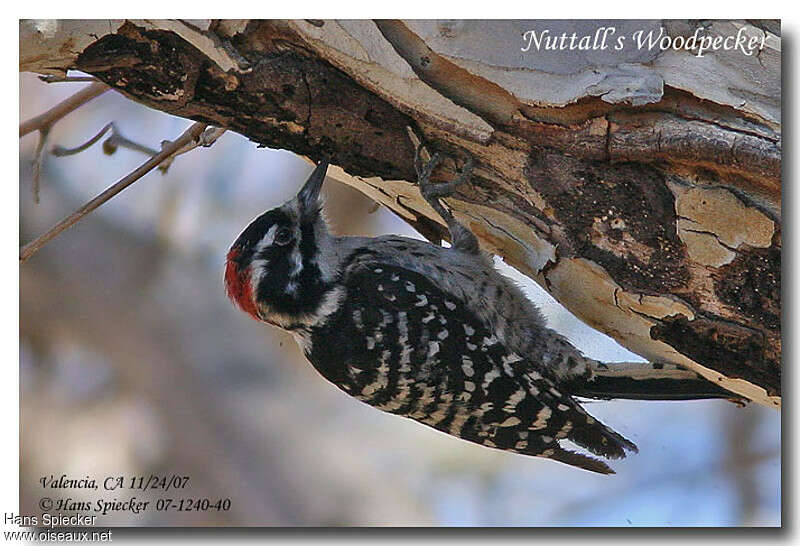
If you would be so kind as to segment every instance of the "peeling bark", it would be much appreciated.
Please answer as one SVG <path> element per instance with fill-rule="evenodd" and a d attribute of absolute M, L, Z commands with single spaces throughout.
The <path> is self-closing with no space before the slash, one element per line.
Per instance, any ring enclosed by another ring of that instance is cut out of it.
<path fill-rule="evenodd" d="M 516 32 L 525 25 L 584 28 L 593 22 L 421 21 L 165 21 L 90 22 L 92 39 L 78 23 L 21 22 L 21 69 L 48 72 L 76 69 L 91 73 L 132 99 L 172 114 L 232 129 L 265 146 L 288 149 L 313 159 L 332 158 L 331 176 L 354 186 L 400 215 L 432 240 L 447 237 L 441 221 L 419 195 L 414 183 L 413 150 L 406 131 L 409 125 L 433 147 L 460 157 L 470 153 L 476 164 L 472 183 L 447 203 L 476 232 L 485 247 L 537 281 L 580 318 L 646 358 L 686 365 L 722 386 L 764 405 L 780 406 L 781 129 L 780 120 L 780 39 L 766 25 L 746 26 L 746 32 L 763 37 L 766 45 L 756 56 L 739 59 L 728 52 L 709 53 L 701 59 L 677 51 L 620 54 L 609 57 L 521 54 Z M 674 35 L 691 35 L 693 23 L 670 21 L 663 26 Z M 708 31 L 720 35 L 741 29 L 744 23 L 714 22 Z M 436 176 L 448 179 L 456 167 L 446 163 Z M 652 27 L 658 22 L 626 22 L 617 25 Z"/>

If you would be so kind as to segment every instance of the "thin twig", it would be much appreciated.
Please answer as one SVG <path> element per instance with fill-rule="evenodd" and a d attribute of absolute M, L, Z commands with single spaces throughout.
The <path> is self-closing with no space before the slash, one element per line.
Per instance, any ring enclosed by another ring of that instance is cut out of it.
<path fill-rule="evenodd" d="M 40 75 L 38 79 L 46 83 L 54 83 L 77 82 L 99 82 L 98 78 L 91 76 L 68 76 L 46 75 Z"/>
<path fill-rule="evenodd" d="M 94 136 L 86 142 L 74 148 L 68 148 L 59 145 L 55 146 L 51 149 L 51 153 L 55 156 L 60 157 L 78 154 L 91 146 L 110 130 L 111 134 L 103 144 L 103 151 L 109 155 L 113 154 L 119 146 L 140 152 L 151 157 L 157 155 L 159 151 L 131 140 L 122 135 L 113 121 L 106 125 Z"/>
<path fill-rule="evenodd" d="M 225 133 L 227 129 L 213 126 L 209 126 L 200 136 L 196 141 L 190 142 L 176 152 L 163 163 L 164 171 L 168 168 L 177 156 L 184 154 L 197 147 L 209 147 L 213 144 Z"/>
<path fill-rule="evenodd" d="M 22 137 L 34 131 L 52 127 L 53 124 L 87 102 L 110 89 L 106 84 L 99 82 L 95 82 L 56 105 L 52 108 L 45 112 L 20 124 L 19 129 L 19 136 Z"/>
<path fill-rule="evenodd" d="M 33 182 L 32 187 L 34 202 L 39 205 L 40 199 L 40 177 L 44 156 L 44 152 L 50 132 L 50 127 L 40 129 L 39 139 L 34 153 L 33 166 Z"/>
<path fill-rule="evenodd" d="M 115 127 L 114 123 L 110 122 L 103 127 L 97 134 L 84 143 L 74 148 L 68 148 L 60 145 L 56 145 L 51 148 L 51 154 L 57 157 L 61 157 L 65 156 L 74 155 L 87 149 L 95 143 L 111 129 L 113 134 Z"/>
<path fill-rule="evenodd" d="M 22 247 L 20 251 L 20 262 L 23 263 L 48 242 L 132 184 L 183 147 L 200 138 L 207 125 L 197 121 L 187 129 L 182 135 L 172 142 L 163 143 L 161 152 L 151 158 L 139 167 L 54 226 L 44 234 Z"/>

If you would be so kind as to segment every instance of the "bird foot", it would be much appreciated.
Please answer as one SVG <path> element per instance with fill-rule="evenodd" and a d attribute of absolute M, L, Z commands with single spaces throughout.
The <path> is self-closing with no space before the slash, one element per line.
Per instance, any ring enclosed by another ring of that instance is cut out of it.
<path fill-rule="evenodd" d="M 421 154 L 425 144 L 420 144 L 416 150 L 414 161 L 420 191 L 424 198 L 431 204 L 435 200 L 452 196 L 459 188 L 470 180 L 474 162 L 471 156 L 467 158 L 458 177 L 452 181 L 444 183 L 432 183 L 430 179 L 432 173 L 441 163 L 445 157 L 451 157 L 436 151 L 428 162 L 424 162 Z"/>

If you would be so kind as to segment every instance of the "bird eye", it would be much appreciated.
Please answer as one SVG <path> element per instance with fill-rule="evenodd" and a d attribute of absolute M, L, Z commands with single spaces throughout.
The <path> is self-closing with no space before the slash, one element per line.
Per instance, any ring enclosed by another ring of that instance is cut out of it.
<path fill-rule="evenodd" d="M 293 233 L 291 229 L 287 228 L 280 228 L 276 233 L 274 241 L 276 245 L 284 246 L 288 244 L 292 241 L 293 237 Z"/>

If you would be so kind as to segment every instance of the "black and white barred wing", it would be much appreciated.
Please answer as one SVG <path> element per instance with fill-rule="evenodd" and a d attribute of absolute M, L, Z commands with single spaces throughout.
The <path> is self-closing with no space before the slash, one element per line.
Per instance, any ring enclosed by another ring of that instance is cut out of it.
<path fill-rule="evenodd" d="M 309 359 L 324 376 L 351 395 L 381 410 L 411 418 L 448 434 L 486 446 L 528 455 L 546 457 L 600 473 L 612 473 L 604 462 L 561 448 L 559 440 L 568 439 L 598 455 L 610 458 L 624 457 L 626 450 L 636 450 L 632 443 L 590 416 L 568 395 L 560 391 L 543 370 L 537 370 L 534 364 L 507 350 L 502 342 L 479 321 L 463 302 L 443 292 L 425 276 L 395 265 L 367 262 L 346 270 L 343 281 L 347 294 L 338 308 L 323 325 L 314 330 L 308 352 Z"/>

